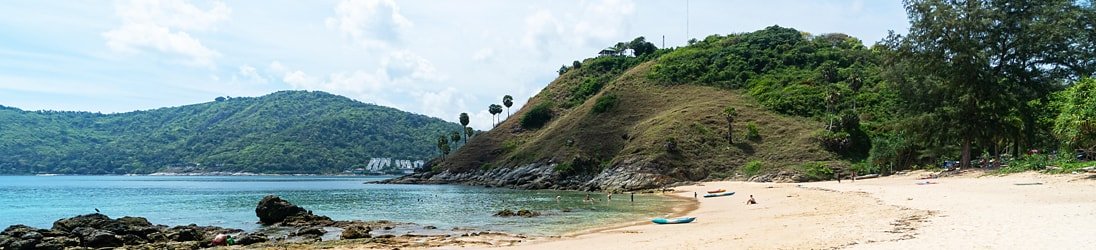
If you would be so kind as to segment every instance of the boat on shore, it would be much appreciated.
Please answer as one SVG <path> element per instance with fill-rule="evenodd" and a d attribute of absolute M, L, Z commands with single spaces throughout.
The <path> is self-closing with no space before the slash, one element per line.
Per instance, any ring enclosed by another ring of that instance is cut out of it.
<path fill-rule="evenodd" d="M 705 198 L 710 198 L 717 197 L 734 195 L 736 193 L 732 191 L 732 192 L 715 193 L 709 194 L 704 195 Z"/>
<path fill-rule="evenodd" d="M 718 189 L 716 190 L 712 190 L 706 192 L 710 194 L 721 193 L 726 192 L 726 189 Z"/>
<path fill-rule="evenodd" d="M 652 219 L 652 222 L 658 224 L 683 224 L 693 222 L 695 219 L 695 217 L 680 217 L 678 218 L 656 218 Z"/>

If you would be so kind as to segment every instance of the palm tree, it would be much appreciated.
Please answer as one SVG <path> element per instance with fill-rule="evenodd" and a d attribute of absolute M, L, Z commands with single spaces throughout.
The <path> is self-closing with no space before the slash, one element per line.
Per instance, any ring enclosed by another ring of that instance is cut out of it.
<path fill-rule="evenodd" d="M 465 136 L 470 139 L 471 135 L 472 137 L 474 133 L 474 130 L 470 127 L 465 127 Z M 466 142 L 467 144 L 467 139 Z"/>
<path fill-rule="evenodd" d="M 470 121 L 469 117 L 467 113 L 461 113 L 459 116 L 459 121 L 462 126 L 466 129 L 468 128 L 468 123 L 469 125 Z"/>
<path fill-rule="evenodd" d="M 489 107 L 489 113 L 491 113 L 493 117 L 492 123 L 493 121 L 493 126 L 497 126 L 497 124 L 495 118 L 496 115 L 501 113 L 502 112 L 501 108 L 502 109 L 500 105 L 494 104 L 490 104 Z"/>
<path fill-rule="evenodd" d="M 505 95 L 503 98 L 503 104 L 507 109 L 507 119 L 508 119 L 510 114 L 509 109 L 513 104 L 513 97 L 509 95 Z"/>

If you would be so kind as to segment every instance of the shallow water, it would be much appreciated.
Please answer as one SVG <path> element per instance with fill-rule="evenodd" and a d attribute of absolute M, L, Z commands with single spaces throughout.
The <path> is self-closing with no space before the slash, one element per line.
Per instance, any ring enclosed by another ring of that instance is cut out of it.
<path fill-rule="evenodd" d="M 635 195 L 635 202 L 630 202 L 627 194 L 616 194 L 613 201 L 606 201 L 605 194 L 551 190 L 518 190 L 450 185 L 414 185 L 362 184 L 368 181 L 382 180 L 386 177 L 250 176 L 0 176 L 0 227 L 15 224 L 23 224 L 48 229 L 55 220 L 94 212 L 95 207 L 110 217 L 133 216 L 147 217 L 153 224 L 182 225 L 188 224 L 209 225 L 255 230 L 259 228 L 254 211 L 257 202 L 265 195 L 276 194 L 319 215 L 325 215 L 337 220 L 387 220 L 432 225 L 442 229 L 455 227 L 494 230 L 537 235 L 552 235 L 664 215 L 682 201 L 658 195 Z M 502 218 L 491 216 L 503 208 L 536 210 L 542 212 L 542 216 L 531 218 Z M 593 203 L 581 202 L 586 193 L 602 201 Z M 562 201 L 557 203 L 555 198 L 562 195 Z"/>

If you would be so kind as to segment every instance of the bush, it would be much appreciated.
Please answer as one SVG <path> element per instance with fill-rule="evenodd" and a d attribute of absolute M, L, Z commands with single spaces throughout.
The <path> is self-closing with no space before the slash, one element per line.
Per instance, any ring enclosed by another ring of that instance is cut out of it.
<path fill-rule="evenodd" d="M 1048 166 L 1055 163 L 1046 155 L 1042 154 L 1035 154 L 1033 155 L 1025 155 L 1009 163 L 1008 165 L 997 170 L 998 173 L 1014 173 L 1038 170 L 1044 170 Z"/>
<path fill-rule="evenodd" d="M 743 173 L 748 177 L 757 176 L 755 175 L 759 174 L 763 166 L 762 162 L 757 160 L 753 160 L 744 165 L 743 169 Z"/>
<path fill-rule="evenodd" d="M 750 140 L 755 140 L 760 139 L 760 135 L 757 126 L 752 122 L 748 122 L 746 126 L 747 131 L 746 132 L 746 138 Z"/>
<path fill-rule="evenodd" d="M 818 143 L 827 150 L 834 152 L 843 152 L 850 148 L 852 142 L 850 134 L 845 132 L 836 132 L 825 130 L 821 130 L 814 133 L 812 139 Z"/>
<path fill-rule="evenodd" d="M 599 97 L 596 101 L 592 109 L 592 113 L 603 113 L 609 110 L 615 106 L 617 98 L 614 94 L 607 94 Z"/>
<path fill-rule="evenodd" d="M 543 127 L 548 121 L 552 119 L 551 107 L 551 103 L 542 102 L 532 108 L 521 117 L 520 123 L 521 127 L 525 129 L 537 129 Z"/>
<path fill-rule="evenodd" d="M 799 170 L 811 181 L 826 180 L 832 178 L 834 172 L 831 168 L 827 167 L 824 163 L 818 162 L 810 162 L 799 165 Z"/>

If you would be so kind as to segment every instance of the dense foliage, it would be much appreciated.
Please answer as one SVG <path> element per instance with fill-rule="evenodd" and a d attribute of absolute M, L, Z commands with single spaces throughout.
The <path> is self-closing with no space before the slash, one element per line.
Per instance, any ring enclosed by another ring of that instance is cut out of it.
<path fill-rule="evenodd" d="M 1080 81 L 1069 88 L 1059 93 L 1057 97 L 1059 114 L 1055 121 L 1054 131 L 1066 146 L 1091 150 L 1096 150 L 1096 79 L 1090 78 Z"/>
<path fill-rule="evenodd" d="M 1090 56 L 1094 48 L 1093 29 L 1096 19 L 1091 1 L 1050 0 L 1044 1 L 938 0 L 909 0 L 904 2 L 912 24 L 907 35 L 892 35 L 883 41 L 887 79 L 900 94 L 896 106 L 906 118 L 900 120 L 902 130 L 921 147 L 930 149 L 961 145 L 961 165 L 967 167 L 973 155 L 980 151 L 996 156 L 1006 151 L 1021 152 L 1031 148 L 1051 148 L 1055 143 L 1048 124 L 1041 124 L 1041 116 L 1055 113 L 1054 109 L 1046 104 L 1052 93 L 1073 80 L 1094 74 L 1096 61 Z"/>
<path fill-rule="evenodd" d="M 82 112 L 26 111 L 0 106 L 0 174 L 60 173 L 65 174 L 105 174 L 150 173 L 172 168 L 199 171 L 244 171 L 264 173 L 335 173 L 368 163 L 371 157 L 390 157 L 400 159 L 428 159 L 439 152 L 432 144 L 437 135 L 462 130 L 460 125 L 384 107 L 362 103 L 347 98 L 320 92 L 284 91 L 257 98 L 224 98 L 219 101 L 185 106 L 115 114 L 102 114 Z"/>
<path fill-rule="evenodd" d="M 541 103 L 533 107 L 521 117 L 520 124 L 522 128 L 529 129 L 536 129 L 541 127 L 545 125 L 548 121 L 552 119 L 551 105 L 547 103 Z"/>
<path fill-rule="evenodd" d="M 878 54 L 865 47 L 861 41 L 844 34 L 826 34 L 815 36 L 789 28 L 774 26 L 754 32 L 723 36 L 713 35 L 660 57 L 648 77 L 667 84 L 694 84 L 736 89 L 744 88 L 763 105 L 769 109 L 783 114 L 815 118 L 830 124 L 816 133 L 818 142 L 835 151 L 856 158 L 864 158 L 870 147 L 870 140 L 860 126 L 860 120 L 846 117 L 864 115 L 874 121 L 885 121 L 893 116 L 893 107 L 888 106 L 893 99 L 894 93 L 880 87 Z M 850 120 L 853 124 L 839 124 Z"/>

